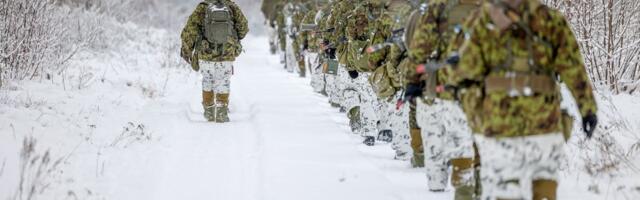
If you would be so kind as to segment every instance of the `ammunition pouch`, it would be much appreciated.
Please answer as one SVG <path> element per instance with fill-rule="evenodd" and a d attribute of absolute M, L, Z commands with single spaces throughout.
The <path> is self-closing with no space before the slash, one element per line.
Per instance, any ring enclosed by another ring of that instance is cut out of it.
<path fill-rule="evenodd" d="M 385 99 L 393 96 L 396 92 L 395 88 L 393 86 L 387 71 L 386 67 L 379 67 L 373 72 L 369 78 L 369 83 L 371 84 L 374 91 L 380 99 Z"/>
<path fill-rule="evenodd" d="M 369 72 L 373 71 L 373 69 L 369 67 L 369 54 L 365 52 L 365 48 L 367 48 L 370 42 L 366 41 L 358 40 L 354 40 L 349 43 L 348 49 L 349 48 L 347 53 L 348 53 L 349 58 L 348 59 L 354 69 L 360 72 Z"/>
<path fill-rule="evenodd" d="M 512 96 L 530 96 L 534 94 L 556 94 L 558 89 L 555 80 L 551 76 L 547 75 L 525 75 L 507 74 L 505 77 L 490 76 L 485 79 L 485 93 L 488 94 L 499 92 L 504 92 Z"/>
<path fill-rule="evenodd" d="M 322 65 L 322 72 L 326 74 L 335 75 L 337 75 L 338 71 L 338 61 L 334 59 L 325 59 L 323 64 Z"/>

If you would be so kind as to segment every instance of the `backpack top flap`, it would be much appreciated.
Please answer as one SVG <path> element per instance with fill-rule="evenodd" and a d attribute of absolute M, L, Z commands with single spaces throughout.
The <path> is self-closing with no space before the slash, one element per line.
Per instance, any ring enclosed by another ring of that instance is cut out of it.
<path fill-rule="evenodd" d="M 206 40 L 215 45 L 219 45 L 228 43 L 229 39 L 237 40 L 237 32 L 235 29 L 235 24 L 233 18 L 233 13 L 229 6 L 224 3 L 224 0 L 207 0 L 206 2 L 208 6 L 207 11 L 205 16 L 204 31 Z"/>

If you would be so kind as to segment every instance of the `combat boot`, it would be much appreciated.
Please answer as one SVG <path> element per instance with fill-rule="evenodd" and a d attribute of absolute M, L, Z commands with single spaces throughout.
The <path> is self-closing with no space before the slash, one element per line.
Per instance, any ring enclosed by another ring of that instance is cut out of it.
<path fill-rule="evenodd" d="M 375 137 L 371 136 L 366 136 L 364 142 L 363 140 L 363 144 L 367 145 L 368 146 L 374 146 L 375 144 Z"/>
<path fill-rule="evenodd" d="M 391 143 L 393 139 L 393 134 L 391 130 L 383 130 L 379 132 L 377 140 L 380 141 L 384 142 Z"/>
<path fill-rule="evenodd" d="M 299 71 L 299 75 L 301 78 L 305 78 L 306 76 L 305 62 L 304 59 L 298 61 Z"/>
<path fill-rule="evenodd" d="M 421 129 L 412 129 L 410 130 L 411 142 L 411 146 L 414 152 L 414 155 L 412 159 L 412 166 L 415 168 L 419 168 L 424 167 L 424 151 L 422 137 L 421 133 Z"/>
<path fill-rule="evenodd" d="M 455 190 L 454 200 L 474 200 L 475 193 L 475 189 L 474 162 L 472 158 L 455 158 L 450 161 L 452 166 L 451 183 Z"/>
<path fill-rule="evenodd" d="M 228 111 L 229 94 L 218 94 L 216 97 L 216 103 L 215 108 L 216 106 L 215 117 L 215 121 L 218 123 L 225 123 L 230 121 L 228 117 Z"/>
<path fill-rule="evenodd" d="M 360 107 L 355 107 L 348 111 L 349 124 L 353 133 L 360 133 L 362 126 L 360 114 Z"/>
<path fill-rule="evenodd" d="M 203 99 L 202 103 L 204 112 L 204 117 L 207 121 L 211 122 L 215 121 L 215 112 L 214 99 L 215 95 L 213 92 L 207 91 L 203 91 L 202 94 Z"/>
<path fill-rule="evenodd" d="M 411 159 L 411 164 L 413 168 L 421 168 L 425 167 L 425 158 L 424 153 L 414 153 L 412 158 Z"/>

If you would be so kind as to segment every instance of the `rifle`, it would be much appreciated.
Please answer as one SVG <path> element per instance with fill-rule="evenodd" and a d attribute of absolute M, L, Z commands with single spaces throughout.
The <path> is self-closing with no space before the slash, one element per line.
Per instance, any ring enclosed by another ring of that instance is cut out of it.
<path fill-rule="evenodd" d="M 416 67 L 417 76 L 421 76 L 425 74 L 435 74 L 435 72 L 446 67 L 451 66 L 456 67 L 460 60 L 460 53 L 454 52 L 443 62 L 439 61 L 431 62 L 425 64 L 421 64 Z M 396 109 L 400 109 L 408 101 L 412 101 L 416 98 L 423 95 L 424 88 L 427 86 L 425 81 L 421 81 L 417 84 L 409 84 L 405 90 L 403 98 L 399 99 L 396 105 Z M 455 88 L 448 85 L 438 85 L 435 89 L 437 93 L 441 93 L 448 90 L 455 90 Z"/>
<path fill-rule="evenodd" d="M 200 67 L 199 64 L 199 56 L 197 52 L 200 47 L 200 45 L 202 42 L 203 38 L 202 34 L 198 34 L 198 36 L 194 45 L 194 47 L 191 53 L 190 63 L 192 67 L 195 71 L 198 71 Z"/>
<path fill-rule="evenodd" d="M 405 31 L 405 28 L 401 28 L 392 31 L 392 35 L 384 42 L 379 44 L 377 44 L 370 46 L 367 50 L 368 53 L 373 53 L 381 50 L 389 46 L 393 46 L 394 45 L 398 46 L 401 50 L 401 51 L 405 51 L 406 50 L 406 46 L 403 40 L 404 35 Z"/>

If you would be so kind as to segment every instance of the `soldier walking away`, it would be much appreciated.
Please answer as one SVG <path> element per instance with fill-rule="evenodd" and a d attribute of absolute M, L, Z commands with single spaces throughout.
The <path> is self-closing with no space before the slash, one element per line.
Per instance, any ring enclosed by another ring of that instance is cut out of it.
<path fill-rule="evenodd" d="M 186 62 L 191 64 L 193 70 L 201 72 L 203 76 L 202 93 L 204 111 L 204 115 L 207 120 L 212 122 L 221 123 L 229 122 L 228 113 L 229 98 L 230 92 L 230 78 L 233 72 L 233 63 L 237 57 L 241 54 L 242 50 L 241 40 L 245 37 L 248 32 L 248 25 L 247 20 L 238 6 L 230 0 L 205 0 L 198 5 L 195 10 L 189 18 L 181 34 L 182 43 L 181 56 Z"/>
<path fill-rule="evenodd" d="M 491 0 L 485 2 L 481 8 L 479 15 L 469 27 L 470 34 L 459 50 L 460 59 L 458 64 L 449 69 L 448 84 L 445 88 L 452 87 L 461 92 L 460 97 L 462 105 L 471 126 L 481 158 L 482 200 L 517 199 L 556 200 L 558 173 L 564 154 L 563 146 L 570 132 L 573 120 L 560 109 L 561 96 L 559 84 L 564 83 L 576 100 L 582 118 L 583 128 L 587 138 L 591 137 L 597 124 L 597 107 L 592 92 L 592 85 L 587 75 L 577 42 L 567 22 L 561 13 L 543 5 L 537 0 Z"/>

